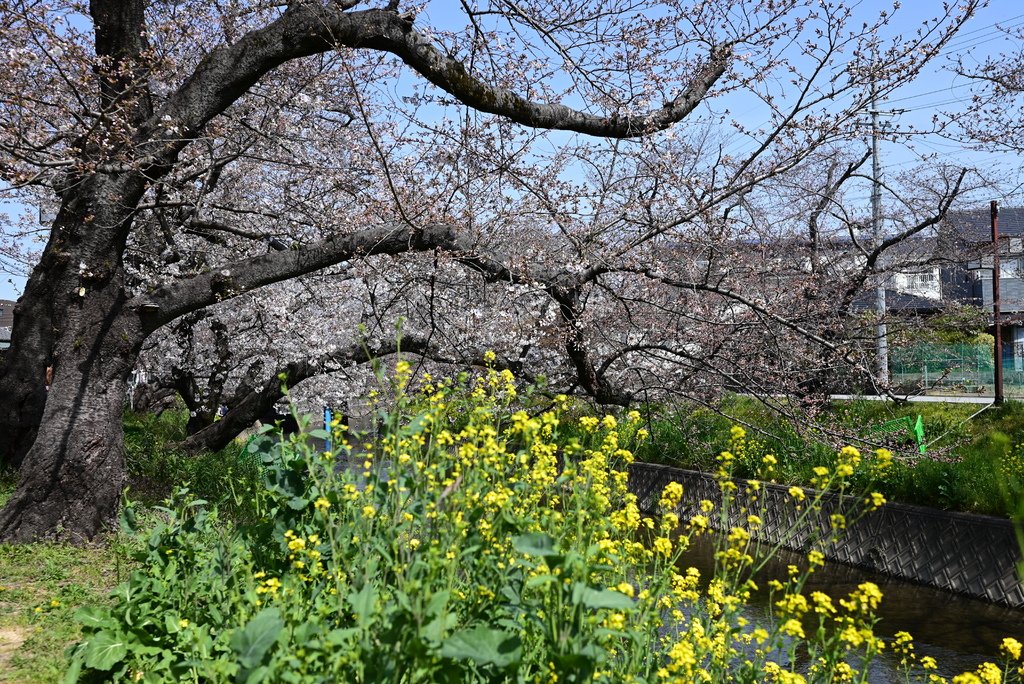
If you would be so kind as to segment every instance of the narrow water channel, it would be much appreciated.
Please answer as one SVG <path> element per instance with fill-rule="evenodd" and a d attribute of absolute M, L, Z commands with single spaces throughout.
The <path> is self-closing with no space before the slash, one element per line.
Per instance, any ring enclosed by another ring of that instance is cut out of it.
<path fill-rule="evenodd" d="M 863 582 L 869 581 L 879 585 L 884 597 L 877 614 L 881 619 L 875 630 L 880 636 L 890 637 L 899 631 L 909 632 L 914 638 L 917 657 L 932 655 L 940 665 L 937 674 L 947 677 L 974 669 L 983 661 L 1002 662 L 998 650 L 1001 640 L 1009 635 L 1024 642 L 1024 611 L 1013 609 L 872 573 L 836 563 L 828 563 L 809 578 L 803 593 L 820 591 L 830 595 L 834 600 L 845 597 Z M 697 566 L 703 577 L 712 577 L 714 570 L 714 540 L 710 535 L 696 540 L 680 560 L 681 567 Z M 788 564 L 804 565 L 804 555 L 780 549 L 755 580 L 761 588 L 772 578 L 786 580 Z M 869 682 L 882 684 L 899 681 L 894 667 L 898 659 L 884 652 L 869 670 Z M 747 617 L 753 621 L 766 622 L 769 611 L 767 591 L 754 598 Z"/>

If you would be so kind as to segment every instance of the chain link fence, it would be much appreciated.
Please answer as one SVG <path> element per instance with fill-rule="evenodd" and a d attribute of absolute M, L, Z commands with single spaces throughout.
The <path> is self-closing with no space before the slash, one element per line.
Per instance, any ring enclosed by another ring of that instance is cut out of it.
<path fill-rule="evenodd" d="M 991 345 L 941 344 L 921 344 L 890 349 L 890 382 L 902 391 L 915 392 L 922 390 L 940 390 L 947 392 L 983 395 L 992 395 L 994 390 L 994 351 Z M 1024 354 L 1016 354 L 1012 345 L 1004 345 L 1003 364 L 1005 394 L 1024 397 Z"/>

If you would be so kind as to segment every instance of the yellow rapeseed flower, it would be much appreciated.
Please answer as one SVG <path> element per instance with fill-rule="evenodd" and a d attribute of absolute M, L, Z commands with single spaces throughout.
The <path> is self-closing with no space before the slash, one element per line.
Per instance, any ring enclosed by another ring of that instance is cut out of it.
<path fill-rule="evenodd" d="M 802 626 L 799 620 L 795 618 L 789 618 L 779 627 L 779 631 L 784 634 L 789 636 L 802 639 L 806 637 Z"/>
<path fill-rule="evenodd" d="M 1000 647 L 1002 653 L 1015 660 L 1020 660 L 1022 653 L 1022 643 L 1016 639 L 1011 637 L 1007 637 L 1002 640 Z"/>

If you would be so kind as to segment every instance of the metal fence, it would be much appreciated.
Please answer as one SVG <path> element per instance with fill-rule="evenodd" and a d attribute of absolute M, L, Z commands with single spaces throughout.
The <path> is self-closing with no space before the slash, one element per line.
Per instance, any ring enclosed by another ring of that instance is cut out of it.
<path fill-rule="evenodd" d="M 831 533 L 830 514 L 843 511 L 853 521 L 862 503 L 859 498 L 829 493 L 822 494 L 820 511 L 810 516 L 796 510 L 786 485 L 763 484 L 755 502 L 744 491 L 745 482 L 737 480 L 736 499 L 724 519 L 711 522 L 722 531 L 734 525 L 745 525 L 748 511 L 757 511 L 764 524 L 755 534 L 755 538 L 802 552 L 818 546 L 829 559 L 882 574 L 1013 607 L 1024 608 L 1024 583 L 1015 571 L 1023 553 L 1016 541 L 1013 523 L 1009 519 L 939 510 L 890 502 L 858 519 L 837 542 L 825 542 Z M 711 474 L 637 462 L 629 467 L 629 486 L 642 512 L 655 513 L 662 490 L 670 482 L 682 483 L 684 494 L 677 512 L 684 521 L 697 512 L 702 498 L 721 506 L 722 494 L 718 483 Z"/>
<path fill-rule="evenodd" d="M 994 351 L 991 345 L 962 345 L 921 344 L 890 349 L 890 379 L 893 385 L 905 391 L 934 390 L 983 395 L 992 395 L 994 386 Z M 1024 396 L 1024 354 L 1017 354 L 1014 345 L 1004 344 L 1003 356 L 1004 388 L 1007 395 Z"/>

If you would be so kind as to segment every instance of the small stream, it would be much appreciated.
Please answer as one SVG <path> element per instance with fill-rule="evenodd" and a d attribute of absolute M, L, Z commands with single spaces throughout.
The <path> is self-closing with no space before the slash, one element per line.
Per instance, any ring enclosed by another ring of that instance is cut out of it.
<path fill-rule="evenodd" d="M 947 677 L 974 669 L 986 659 L 1000 664 L 999 644 L 1004 637 L 1011 636 L 1024 642 L 1024 611 L 959 596 L 951 593 L 831 562 L 809 577 L 803 593 L 820 591 L 830 595 L 835 601 L 846 596 L 861 583 L 869 581 L 878 585 L 884 597 L 878 612 L 880 619 L 875 631 L 879 636 L 890 637 L 898 631 L 908 631 L 914 637 L 915 651 L 919 657 L 929 655 L 938 661 L 940 675 Z M 680 560 L 681 567 L 697 567 L 705 578 L 714 576 L 714 537 L 706 535 L 695 540 Z M 772 578 L 786 580 L 788 564 L 805 565 L 805 555 L 781 549 L 755 579 L 761 588 Z M 884 652 L 869 669 L 869 682 L 880 683 L 902 681 L 893 668 L 898 659 Z M 747 611 L 749 620 L 765 624 L 769 611 L 767 591 L 755 596 Z"/>

